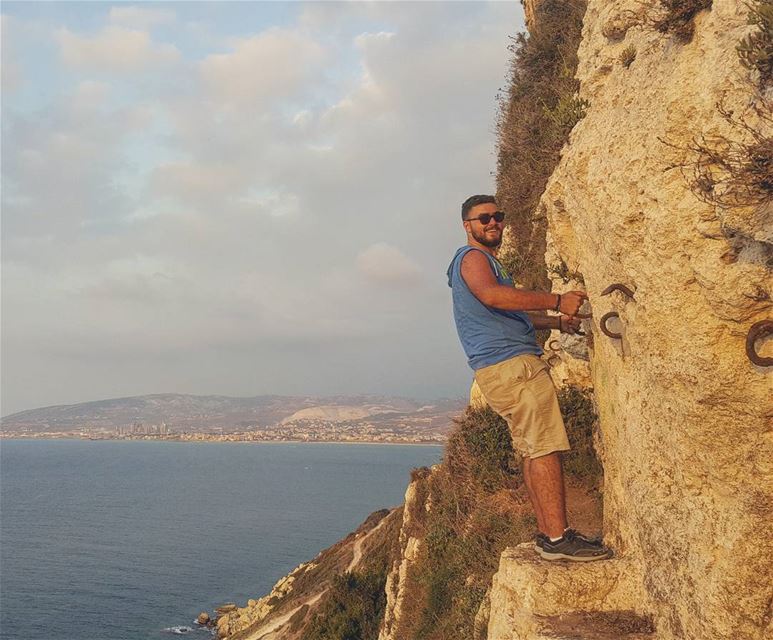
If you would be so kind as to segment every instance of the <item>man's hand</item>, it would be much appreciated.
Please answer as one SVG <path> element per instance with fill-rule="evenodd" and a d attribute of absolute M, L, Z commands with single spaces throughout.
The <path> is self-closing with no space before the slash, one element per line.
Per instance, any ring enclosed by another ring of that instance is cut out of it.
<path fill-rule="evenodd" d="M 561 315 L 559 318 L 559 328 L 560 332 L 570 334 L 575 334 L 579 330 L 581 322 L 581 318 L 573 316 Z"/>
<path fill-rule="evenodd" d="M 561 300 L 559 310 L 562 314 L 569 316 L 576 316 L 580 308 L 588 296 L 584 291 L 569 291 L 561 294 Z"/>

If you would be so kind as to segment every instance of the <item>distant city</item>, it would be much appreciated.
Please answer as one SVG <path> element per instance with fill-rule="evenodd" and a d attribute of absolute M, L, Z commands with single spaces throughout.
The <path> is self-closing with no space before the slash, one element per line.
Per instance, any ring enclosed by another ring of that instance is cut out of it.
<path fill-rule="evenodd" d="M 239 442 L 345 442 L 421 444 L 440 444 L 445 442 L 453 426 L 453 420 L 463 412 L 466 403 L 460 399 L 425 404 L 408 399 L 363 396 L 325 398 L 266 396 L 250 398 L 231 398 L 224 396 L 190 396 L 179 394 L 160 394 L 34 409 L 2 418 L 0 438 L 76 438 L 94 440 L 149 440 Z"/>

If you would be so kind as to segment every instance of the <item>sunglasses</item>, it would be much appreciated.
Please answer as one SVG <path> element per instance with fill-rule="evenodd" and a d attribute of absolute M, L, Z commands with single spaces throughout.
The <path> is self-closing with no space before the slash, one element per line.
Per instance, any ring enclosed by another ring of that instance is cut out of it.
<path fill-rule="evenodd" d="M 478 220 L 481 224 L 486 225 L 490 222 L 492 218 L 498 223 L 502 223 L 505 217 L 505 213 L 501 211 L 497 211 L 493 214 L 482 214 L 476 217 L 464 219 L 467 221 Z"/>

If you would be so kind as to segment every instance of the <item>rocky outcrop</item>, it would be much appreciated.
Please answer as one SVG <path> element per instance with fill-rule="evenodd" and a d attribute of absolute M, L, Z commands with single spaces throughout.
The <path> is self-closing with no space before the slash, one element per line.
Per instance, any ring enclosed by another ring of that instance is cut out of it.
<path fill-rule="evenodd" d="M 773 244 L 771 208 L 762 206 L 719 207 L 699 199 L 689 188 L 689 174 L 667 169 L 694 140 L 719 136 L 737 140 L 744 135 L 719 114 L 717 104 L 763 129 L 749 105 L 760 100 L 748 70 L 740 66 L 735 46 L 748 31 L 745 3 L 715 0 L 711 9 L 696 14 L 694 39 L 686 44 L 647 25 L 659 2 L 589 0 L 579 52 L 580 97 L 589 103 L 585 118 L 578 123 L 539 204 L 549 223 L 547 263 L 575 265 L 583 281 L 554 281 L 554 290 L 587 289 L 594 316 L 585 329 L 591 332 L 587 362 L 559 349 L 567 365 L 560 377 L 588 376 L 594 389 L 600 421 L 599 447 L 604 467 L 604 530 L 626 570 L 608 575 L 583 574 L 598 568 L 550 568 L 539 571 L 519 554 L 504 555 L 491 592 L 490 638 L 538 638 L 542 617 L 627 610 L 653 623 L 658 639 L 760 640 L 773 637 L 773 401 L 773 368 L 756 366 L 745 356 L 745 338 L 752 323 L 773 317 L 771 263 Z M 555 584 L 566 585 L 565 598 L 554 611 L 546 611 L 531 592 L 549 593 Z M 608 324 L 621 340 L 602 334 L 599 319 L 612 310 L 620 316 Z M 602 297 L 601 292 L 612 283 L 623 283 L 634 292 L 634 299 L 619 291 Z M 773 339 L 757 344 L 760 354 L 773 356 Z"/>
<path fill-rule="evenodd" d="M 650 619 L 631 610 L 644 598 L 644 589 L 637 566 L 631 559 L 621 558 L 578 565 L 552 564 L 544 562 L 534 553 L 533 544 L 528 543 L 515 548 L 509 549 L 502 554 L 499 570 L 493 579 L 488 632 L 488 640 L 514 640 L 524 638 L 554 638 L 557 626 L 570 619 L 576 631 L 581 631 L 584 638 L 597 640 L 597 635 L 606 627 L 616 640 L 651 637 L 653 629 Z"/>
<path fill-rule="evenodd" d="M 274 586 L 269 594 L 257 600 L 250 599 L 244 607 L 238 607 L 234 604 L 217 608 L 218 617 L 216 621 L 217 634 L 219 638 L 227 638 L 254 627 L 269 618 L 277 610 L 277 603 L 282 601 L 293 589 L 293 584 L 298 576 L 315 568 L 314 563 L 302 563 L 289 574 L 281 578 Z"/>
<path fill-rule="evenodd" d="M 401 640 L 399 629 L 403 604 L 406 593 L 408 570 L 411 564 L 418 556 L 421 542 L 421 538 L 413 534 L 415 514 L 419 511 L 429 511 L 429 505 L 417 489 L 422 480 L 414 479 L 408 486 L 405 495 L 402 524 L 399 538 L 400 552 L 387 576 L 385 589 L 387 598 L 385 613 L 379 634 L 378 640 Z"/>

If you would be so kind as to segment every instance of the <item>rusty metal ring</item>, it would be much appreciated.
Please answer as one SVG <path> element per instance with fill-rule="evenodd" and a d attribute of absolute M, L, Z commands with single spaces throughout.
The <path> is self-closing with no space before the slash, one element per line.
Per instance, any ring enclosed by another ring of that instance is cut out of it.
<path fill-rule="evenodd" d="M 559 341 L 555 339 L 552 339 L 547 345 L 548 349 L 552 350 L 553 351 L 559 351 L 561 347 Z M 558 344 L 560 346 L 553 346 L 554 344 Z"/>
<path fill-rule="evenodd" d="M 618 339 L 622 339 L 622 334 L 615 333 L 611 331 L 607 328 L 606 324 L 608 320 L 614 317 L 619 319 L 619 314 L 613 311 L 605 314 L 601 317 L 600 322 L 600 328 L 603 333 L 608 336 L 612 338 Z"/>
<path fill-rule="evenodd" d="M 755 347 L 756 341 L 766 335 L 773 333 L 773 320 L 764 320 L 753 324 L 747 335 L 746 344 L 746 353 L 749 359 L 755 364 L 759 366 L 773 366 L 773 357 L 764 357 L 757 354 Z"/>
<path fill-rule="evenodd" d="M 633 300 L 635 300 L 633 291 L 626 286 L 620 283 L 615 283 L 610 285 L 602 291 L 600 295 L 603 296 L 611 294 L 612 291 L 616 290 L 620 291 Z"/>

